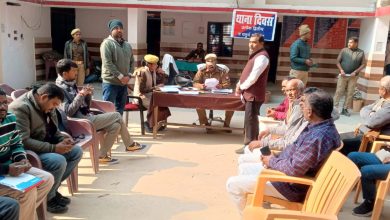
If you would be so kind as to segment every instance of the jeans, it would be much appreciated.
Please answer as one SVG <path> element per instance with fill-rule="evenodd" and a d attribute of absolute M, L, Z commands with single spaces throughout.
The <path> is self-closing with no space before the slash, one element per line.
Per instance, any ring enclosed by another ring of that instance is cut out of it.
<path fill-rule="evenodd" d="M 50 173 L 54 176 L 54 184 L 47 196 L 48 201 L 56 196 L 56 193 L 62 181 L 68 178 L 71 173 L 77 166 L 82 157 L 83 153 L 81 147 L 76 145 L 72 149 L 70 152 L 64 154 L 52 153 L 43 153 L 39 155 L 44 170 Z"/>
<path fill-rule="evenodd" d="M 116 111 L 123 115 L 124 108 L 125 106 L 128 93 L 127 90 L 127 86 L 115 85 L 107 83 L 102 83 L 103 93 L 103 100 L 108 101 L 109 101 L 115 104 Z"/>
<path fill-rule="evenodd" d="M 363 197 L 365 200 L 369 200 L 374 201 L 376 196 L 376 180 L 382 180 L 386 179 L 388 174 L 390 170 L 390 164 L 384 164 L 378 159 L 376 155 L 372 153 L 362 152 L 353 152 L 348 154 L 348 158 L 352 160 L 359 168 L 361 172 L 361 181 L 362 185 Z"/>
<path fill-rule="evenodd" d="M 17 200 L 11 198 L 5 197 L 0 197 L 0 219 L 15 220 L 19 220 L 19 205 Z"/>

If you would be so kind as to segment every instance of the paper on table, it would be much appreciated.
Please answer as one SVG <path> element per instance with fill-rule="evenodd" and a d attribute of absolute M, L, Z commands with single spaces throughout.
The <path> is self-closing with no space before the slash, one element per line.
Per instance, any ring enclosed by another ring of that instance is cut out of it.
<path fill-rule="evenodd" d="M 205 83 L 205 87 L 208 89 L 216 89 L 216 86 L 220 83 L 218 82 L 220 81 L 215 78 L 208 78 L 210 79 L 206 79 L 204 85 Z"/>

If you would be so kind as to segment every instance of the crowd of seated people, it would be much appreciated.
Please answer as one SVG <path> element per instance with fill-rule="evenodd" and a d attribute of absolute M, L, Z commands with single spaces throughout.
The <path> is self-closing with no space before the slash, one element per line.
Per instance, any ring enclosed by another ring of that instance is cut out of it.
<path fill-rule="evenodd" d="M 362 123 L 356 138 L 341 140 L 337 130 L 334 125 L 334 121 L 340 116 L 333 106 L 333 101 L 330 95 L 321 89 L 310 87 L 303 92 L 303 85 L 302 81 L 295 79 L 288 80 L 285 89 L 292 112 L 292 116 L 286 115 L 287 121 L 272 129 L 260 131 L 259 140 L 251 142 L 246 148 L 243 155 L 238 158 L 238 175 L 229 178 L 226 184 L 227 190 L 241 213 L 245 207 L 248 193 L 254 193 L 257 179 L 264 169 L 271 169 L 279 171 L 291 176 L 301 177 L 306 176 L 315 176 L 324 160 L 330 155 L 331 151 L 339 148 L 344 141 L 344 147 L 340 151 L 354 162 L 361 172 L 361 180 L 364 202 L 352 210 L 352 214 L 358 216 L 370 216 L 373 210 L 376 193 L 376 181 L 386 179 L 390 171 L 390 146 L 385 147 L 388 152 L 382 159 L 373 153 L 365 152 L 357 152 L 362 148 L 360 143 L 363 138 L 367 137 L 367 133 L 376 135 L 371 141 L 384 135 L 390 136 L 390 76 L 385 76 L 380 81 L 379 93 L 380 99 L 362 108 L 360 112 Z M 294 202 L 303 202 L 308 188 L 299 185 L 276 182 L 267 182 L 264 194 L 269 196 Z M 263 148 L 274 150 L 270 155 L 263 155 Z M 279 134 L 276 138 L 269 135 L 273 130 L 274 134 Z M 275 132 L 279 130 L 284 132 Z"/>

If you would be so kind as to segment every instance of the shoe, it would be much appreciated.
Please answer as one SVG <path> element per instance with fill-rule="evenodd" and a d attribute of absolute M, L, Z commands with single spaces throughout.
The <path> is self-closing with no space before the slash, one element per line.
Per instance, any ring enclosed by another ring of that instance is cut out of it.
<path fill-rule="evenodd" d="M 129 146 L 127 146 L 125 150 L 128 151 L 132 151 L 130 152 L 141 150 L 146 147 L 146 145 L 142 145 L 136 142 L 132 142 L 134 143 Z"/>
<path fill-rule="evenodd" d="M 164 131 L 165 130 L 167 126 L 166 125 L 162 125 L 158 130 L 159 131 Z"/>
<path fill-rule="evenodd" d="M 349 113 L 347 109 L 342 109 L 341 115 L 346 115 L 344 116 L 350 117 L 351 114 Z"/>
<path fill-rule="evenodd" d="M 244 154 L 245 144 L 244 146 L 236 150 L 235 149 L 236 154 Z"/>
<path fill-rule="evenodd" d="M 359 206 L 354 208 L 352 212 L 352 215 L 357 216 L 363 217 L 367 217 L 371 216 L 374 205 L 374 202 L 369 200 L 364 200 L 364 202 L 360 205 Z"/>
<path fill-rule="evenodd" d="M 71 203 L 71 199 L 67 197 L 65 197 L 58 192 L 56 192 L 56 194 L 55 198 L 57 199 L 57 203 L 63 206 L 66 206 L 70 204 Z"/>
<path fill-rule="evenodd" d="M 149 133 L 153 133 L 153 129 L 151 128 L 147 122 L 144 122 L 144 127 L 146 132 Z"/>
<path fill-rule="evenodd" d="M 112 165 L 120 163 L 119 162 L 119 160 L 117 159 L 112 158 L 108 156 L 106 156 L 102 158 L 99 158 L 99 163 L 104 164 Z"/>
<path fill-rule="evenodd" d="M 64 213 L 68 211 L 68 207 L 66 206 L 64 206 L 58 203 L 58 201 L 56 197 L 53 198 L 47 202 L 47 211 L 51 213 L 59 214 Z"/>

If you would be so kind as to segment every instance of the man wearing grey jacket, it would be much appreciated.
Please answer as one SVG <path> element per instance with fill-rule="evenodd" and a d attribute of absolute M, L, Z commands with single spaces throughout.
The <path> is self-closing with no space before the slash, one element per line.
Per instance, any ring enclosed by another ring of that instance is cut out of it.
<path fill-rule="evenodd" d="M 56 67 L 58 76 L 56 83 L 64 92 L 64 101 L 60 107 L 66 114 L 67 116 L 77 118 L 82 118 L 90 120 L 93 124 L 96 130 L 104 130 L 106 133 L 104 140 L 100 145 L 100 151 L 99 162 L 103 164 L 115 164 L 119 162 L 118 159 L 111 158 L 108 154 L 113 145 L 119 133 L 122 138 L 126 151 L 133 151 L 140 150 L 144 146 L 132 140 L 121 115 L 117 112 L 108 112 L 96 115 L 92 114 L 89 107 L 90 105 L 93 87 L 85 86 L 80 90 L 75 86 L 76 81 L 77 64 L 68 59 L 62 59 L 57 62 Z"/>
<path fill-rule="evenodd" d="M 121 21 L 114 18 L 113 20 L 109 21 L 108 25 L 111 35 L 104 39 L 100 47 L 101 59 L 102 59 L 103 99 L 106 101 L 110 101 L 114 103 L 117 110 L 122 116 L 127 97 L 127 85 L 134 70 L 134 59 L 131 45 L 123 39 L 123 25 Z"/>
<path fill-rule="evenodd" d="M 47 83 L 39 88 L 28 92 L 12 102 L 9 107 L 10 111 L 16 115 L 16 127 L 20 132 L 22 142 L 26 149 L 31 150 L 39 155 L 44 170 L 52 174 L 54 178 L 54 184 L 47 196 L 47 211 L 54 213 L 65 213 L 68 209 L 67 205 L 71 202 L 69 198 L 63 196 L 57 191 L 62 181 L 66 180 L 77 166 L 82 157 L 83 152 L 80 146 L 76 145 L 72 138 L 66 138 L 58 129 L 58 120 L 55 108 L 60 105 L 64 98 L 64 94 L 61 88 L 52 83 Z"/>
<path fill-rule="evenodd" d="M 363 134 L 370 130 L 380 131 L 380 134 L 390 135 L 390 76 L 384 76 L 380 81 L 380 85 L 378 91 L 380 98 L 372 104 L 366 106 L 361 109 L 360 114 L 362 121 L 361 125 L 359 129 L 361 134 L 354 138 L 344 139 L 344 147 L 339 151 L 348 156 L 349 152 L 358 151 L 361 141 Z"/>

